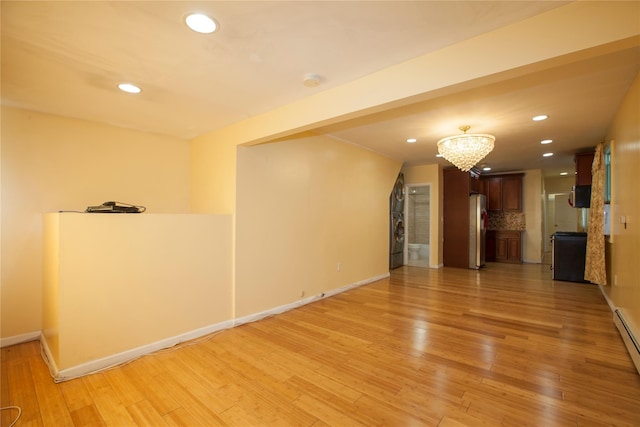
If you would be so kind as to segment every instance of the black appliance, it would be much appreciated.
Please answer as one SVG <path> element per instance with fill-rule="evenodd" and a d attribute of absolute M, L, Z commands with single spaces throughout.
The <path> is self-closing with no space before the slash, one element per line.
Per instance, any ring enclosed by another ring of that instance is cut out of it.
<path fill-rule="evenodd" d="M 98 206 L 90 206 L 86 208 L 85 212 L 88 213 L 141 213 L 146 211 L 146 207 L 142 206 L 138 206 L 130 204 L 119 202 L 112 201 L 108 201 Z"/>
<path fill-rule="evenodd" d="M 552 264 L 553 280 L 589 283 L 584 279 L 586 251 L 587 233 L 581 232 L 555 232 L 552 238 Z"/>
<path fill-rule="evenodd" d="M 591 190 L 591 185 L 577 185 L 572 188 L 571 194 L 571 205 L 576 208 L 590 208 Z"/>

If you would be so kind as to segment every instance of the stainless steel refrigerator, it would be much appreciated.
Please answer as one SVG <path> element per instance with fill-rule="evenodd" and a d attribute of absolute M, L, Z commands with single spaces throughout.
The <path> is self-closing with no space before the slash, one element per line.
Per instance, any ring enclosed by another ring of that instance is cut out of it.
<path fill-rule="evenodd" d="M 485 265 L 486 230 L 488 223 L 488 218 L 486 208 L 486 196 L 481 194 L 470 194 L 469 213 L 470 220 L 469 223 L 469 268 L 474 269 L 478 269 Z"/>

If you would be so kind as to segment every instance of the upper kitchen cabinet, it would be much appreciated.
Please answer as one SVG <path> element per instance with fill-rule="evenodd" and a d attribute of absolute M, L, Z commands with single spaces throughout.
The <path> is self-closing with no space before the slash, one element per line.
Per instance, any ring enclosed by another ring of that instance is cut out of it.
<path fill-rule="evenodd" d="M 482 192 L 486 195 L 487 203 L 487 211 L 502 211 L 503 207 L 502 198 L 503 189 L 502 188 L 502 179 L 499 177 L 489 177 L 482 179 L 482 186 L 481 184 Z"/>
<path fill-rule="evenodd" d="M 576 171 L 576 185 L 592 185 L 592 165 L 594 158 L 594 151 L 591 152 L 579 153 L 575 155 Z"/>
<path fill-rule="evenodd" d="M 481 183 L 480 188 L 482 193 L 486 195 L 487 199 L 487 210 L 490 212 L 522 212 L 522 184 L 523 174 L 510 174 L 508 175 L 494 175 L 481 178 Z"/>
<path fill-rule="evenodd" d="M 518 174 L 514 175 L 510 175 L 503 177 L 502 182 L 503 206 L 503 211 L 518 212 L 522 212 L 522 184 L 523 174 Z"/>

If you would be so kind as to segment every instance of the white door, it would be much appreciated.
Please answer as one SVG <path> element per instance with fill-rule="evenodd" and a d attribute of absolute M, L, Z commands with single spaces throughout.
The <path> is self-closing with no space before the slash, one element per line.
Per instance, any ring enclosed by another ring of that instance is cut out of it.
<path fill-rule="evenodd" d="M 568 200 L 571 194 L 567 193 L 561 193 L 559 194 L 555 194 L 554 212 L 553 221 L 553 227 L 552 232 L 561 231 L 566 231 L 573 232 L 577 231 L 577 210 L 568 204 Z"/>

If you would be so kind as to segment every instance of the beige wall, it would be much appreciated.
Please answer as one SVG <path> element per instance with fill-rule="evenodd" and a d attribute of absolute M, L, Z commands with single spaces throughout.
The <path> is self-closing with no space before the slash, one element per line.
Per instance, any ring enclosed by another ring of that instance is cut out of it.
<path fill-rule="evenodd" d="M 627 321 L 633 329 L 636 337 L 640 337 L 640 270 L 637 263 L 640 258 L 640 198 L 638 194 L 640 163 L 640 76 L 639 74 L 624 100 L 615 118 L 607 139 L 612 142 L 612 179 L 611 262 L 611 277 L 607 278 L 611 285 L 604 288 L 614 305 L 622 311 Z M 622 217 L 626 218 L 627 226 L 620 222 Z"/>
<path fill-rule="evenodd" d="M 62 210 L 83 210 L 88 206 L 112 200 L 145 205 L 149 212 L 162 212 L 187 213 L 189 208 L 189 147 L 187 142 L 175 138 L 134 131 L 83 121 L 2 107 L 1 127 L 2 149 L 2 210 L 1 320 L 0 337 L 5 338 L 39 331 L 42 327 L 42 214 Z"/>
<path fill-rule="evenodd" d="M 567 176 L 549 177 L 544 177 L 544 189 L 546 194 L 569 193 L 574 185 L 576 180 L 575 176 L 572 174 Z"/>
<path fill-rule="evenodd" d="M 542 203 L 543 191 L 542 189 L 543 185 L 542 170 L 526 170 L 523 180 L 523 210 L 526 220 L 526 229 L 523 235 L 524 236 L 522 257 L 524 262 L 535 263 L 541 263 L 543 254 L 543 212 Z"/>
<path fill-rule="evenodd" d="M 405 184 L 430 184 L 430 216 L 431 220 L 429 234 L 430 232 L 430 249 L 429 260 L 431 268 L 441 268 L 443 265 L 443 234 L 443 189 L 442 168 L 437 164 L 431 164 L 429 165 L 407 166 L 403 168 L 405 179 Z"/>
<path fill-rule="evenodd" d="M 389 270 L 389 196 L 401 167 L 400 163 L 367 150 L 322 136 L 308 134 L 282 141 L 251 147 L 238 147 L 236 242 L 236 317 L 243 317 L 358 282 L 387 274 Z"/>
<path fill-rule="evenodd" d="M 45 214 L 45 267 L 43 315 L 43 332 L 57 368 L 61 371 L 157 342 L 231 320 L 231 249 L 232 223 L 230 215 L 145 214 L 141 215 L 79 215 L 71 213 Z"/>
<path fill-rule="evenodd" d="M 235 214 L 236 202 L 236 140 L 223 135 L 213 134 L 191 140 L 190 147 L 190 177 L 191 213 Z"/>

